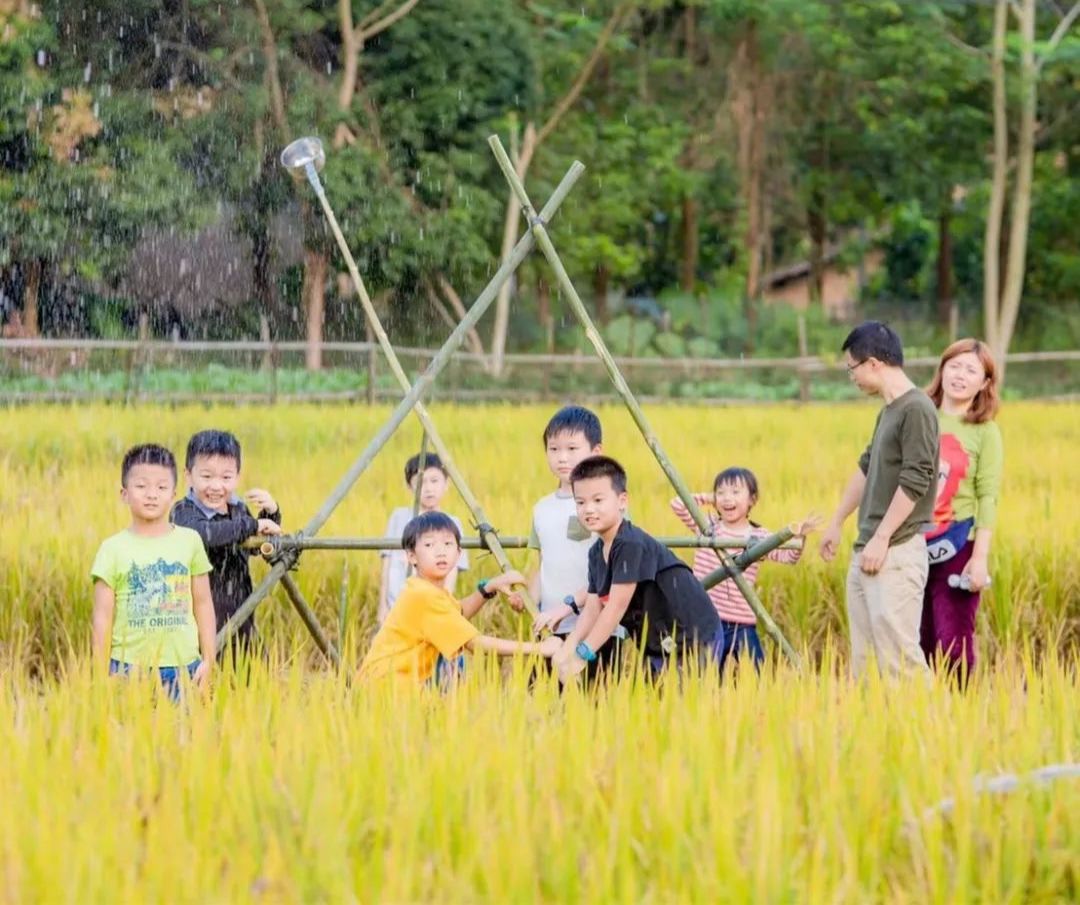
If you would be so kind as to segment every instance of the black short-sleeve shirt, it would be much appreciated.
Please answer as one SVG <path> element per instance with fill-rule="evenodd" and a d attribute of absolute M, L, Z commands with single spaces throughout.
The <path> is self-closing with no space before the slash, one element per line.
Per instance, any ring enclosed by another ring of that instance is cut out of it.
<path fill-rule="evenodd" d="M 664 654 L 661 644 L 665 637 L 674 636 L 684 644 L 711 644 L 720 628 L 720 619 L 707 593 L 687 565 L 653 537 L 624 519 L 614 539 L 606 563 L 603 554 L 603 541 L 599 538 L 588 551 L 588 590 L 606 604 L 612 584 L 637 584 L 622 622 L 632 638 L 639 639 L 646 627 L 645 650 L 650 655 Z"/>

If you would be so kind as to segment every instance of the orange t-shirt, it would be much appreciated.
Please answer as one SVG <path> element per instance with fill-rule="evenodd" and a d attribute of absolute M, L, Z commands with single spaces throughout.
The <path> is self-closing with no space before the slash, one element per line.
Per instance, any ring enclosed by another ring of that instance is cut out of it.
<path fill-rule="evenodd" d="M 460 652 L 464 646 L 481 633 L 462 615 L 461 604 L 446 590 L 418 577 L 408 578 L 388 617 L 376 634 L 359 670 L 358 679 L 364 681 L 391 677 L 422 685 L 433 677 L 440 654 L 448 659 Z"/>

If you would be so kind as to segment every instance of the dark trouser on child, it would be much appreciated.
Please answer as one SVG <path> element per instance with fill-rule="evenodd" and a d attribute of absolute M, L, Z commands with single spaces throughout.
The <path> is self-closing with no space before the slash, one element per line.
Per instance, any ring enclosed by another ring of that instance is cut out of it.
<path fill-rule="evenodd" d="M 760 672 L 761 665 L 764 660 L 764 653 L 755 625 L 723 621 L 715 642 L 713 652 L 721 674 L 729 657 L 737 664 L 746 656 L 750 657 L 756 670 Z"/>
<path fill-rule="evenodd" d="M 976 616 L 981 594 L 950 586 L 948 582 L 951 575 L 960 575 L 970 559 L 973 551 L 973 542 L 969 541 L 951 559 L 930 566 L 925 592 L 920 635 L 921 646 L 931 666 L 938 661 L 951 671 L 955 671 L 959 684 L 963 687 L 974 668 L 976 660 L 975 643 Z"/>

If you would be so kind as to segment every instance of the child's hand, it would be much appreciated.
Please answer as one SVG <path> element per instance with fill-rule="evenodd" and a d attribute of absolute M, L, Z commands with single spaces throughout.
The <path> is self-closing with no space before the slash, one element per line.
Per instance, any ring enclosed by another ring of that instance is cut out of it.
<path fill-rule="evenodd" d="M 487 586 L 503 593 L 507 593 L 512 585 L 520 585 L 525 586 L 527 582 L 523 575 L 517 570 L 510 570 L 497 576 L 489 581 Z"/>
<path fill-rule="evenodd" d="M 548 658 L 552 658 L 559 653 L 563 646 L 563 640 L 554 636 L 550 636 L 539 643 L 539 650 L 541 655 Z"/>
<path fill-rule="evenodd" d="M 802 522 L 794 522 L 788 527 L 796 537 L 805 537 L 819 528 L 823 522 L 823 517 L 819 514 L 815 512 L 811 512 Z"/>
<path fill-rule="evenodd" d="M 841 537 L 842 527 L 832 521 L 825 531 L 820 542 L 819 551 L 822 558 L 825 562 L 831 562 L 837 553 Z"/>
<path fill-rule="evenodd" d="M 249 491 L 246 495 L 247 502 L 261 511 L 265 512 L 269 515 L 276 513 L 278 509 L 278 505 L 270 493 L 264 489 L 254 488 Z"/>
<path fill-rule="evenodd" d="M 566 684 L 575 680 L 577 676 L 585 670 L 587 665 L 585 661 L 576 655 L 562 660 L 558 664 L 558 677 L 561 683 Z M 553 663 L 557 662 L 553 659 Z"/>
<path fill-rule="evenodd" d="M 263 518 L 258 520 L 258 529 L 257 533 L 262 536 L 273 535 L 282 535 L 282 527 L 272 520 Z"/>
<path fill-rule="evenodd" d="M 552 658 L 552 665 L 557 669 L 561 667 L 574 653 L 574 649 L 571 645 L 564 643 L 560 649 Z"/>
<path fill-rule="evenodd" d="M 518 592 L 511 592 L 506 595 L 508 604 L 514 611 L 519 612 L 523 611 L 525 607 L 524 597 Z"/>
<path fill-rule="evenodd" d="M 203 659 L 196 668 L 192 676 L 192 680 L 196 687 L 203 689 L 207 688 L 209 684 L 209 680 L 212 668 L 212 661 Z"/>
<path fill-rule="evenodd" d="M 568 608 L 562 607 L 541 612 L 534 620 L 532 626 L 532 631 L 534 635 L 539 635 L 546 630 L 551 631 L 565 616 Z"/>

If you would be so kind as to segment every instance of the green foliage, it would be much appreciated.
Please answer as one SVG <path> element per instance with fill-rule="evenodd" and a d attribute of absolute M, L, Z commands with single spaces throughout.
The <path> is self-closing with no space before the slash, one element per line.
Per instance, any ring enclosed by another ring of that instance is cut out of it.
<path fill-rule="evenodd" d="M 794 314 L 763 305 L 754 339 L 745 323 L 746 215 L 735 93 L 751 35 L 763 137 L 766 267 L 808 260 L 817 238 L 851 267 L 871 241 L 886 250 L 885 268 L 864 292 L 860 314 L 884 308 L 916 320 L 909 330 L 919 337 L 936 289 L 940 217 L 949 214 L 953 283 L 963 323 L 978 331 L 990 137 L 989 8 L 968 2 L 803 0 L 650 0 L 626 6 L 616 0 L 422 3 L 362 47 L 357 94 L 346 110 L 338 106 L 343 64 L 338 5 L 328 0 L 278 0 L 266 4 L 285 121 L 280 123 L 258 10 L 254 2 L 105 0 L 89 5 L 47 0 L 39 16 L 0 12 L 0 275 L 4 299 L 18 298 L 18 273 L 32 260 L 47 264 L 43 306 L 66 295 L 108 295 L 145 231 L 164 227 L 183 234 L 227 212 L 262 256 L 253 266 L 251 302 L 217 328 L 221 335 L 250 335 L 265 312 L 277 337 L 302 333 L 299 260 L 274 260 L 268 239 L 280 221 L 295 223 L 305 245 L 336 255 L 306 184 L 294 187 L 276 162 L 281 145 L 298 134 L 320 134 L 330 152 L 323 181 L 371 292 L 387 297 L 387 323 L 401 343 L 434 341 L 446 332 L 427 301 L 428 284 L 444 274 L 466 299 L 488 279 L 497 255 L 507 189 L 484 144 L 487 135 L 541 127 L 567 97 L 616 11 L 626 13 L 556 128 L 536 153 L 526 184 L 541 203 L 575 157 L 589 167 L 551 231 L 582 297 L 648 295 L 662 298 L 666 320 L 631 329 L 620 315 L 609 326 L 613 346 L 678 357 L 739 354 L 750 339 L 760 352 L 792 353 Z M 1041 70 L 1038 149 L 1019 348 L 1072 341 L 1080 276 L 1074 226 L 1080 210 L 1076 155 L 1080 133 L 1073 111 L 1080 61 L 1074 28 Z M 535 347 L 548 341 L 532 295 L 518 292 L 511 343 Z M 326 335 L 356 337 L 362 328 L 355 305 L 334 295 L 333 257 Z M 1050 34 L 1058 13 L 1041 4 L 1038 35 Z M 375 0 L 355 0 L 355 22 L 378 9 Z M 697 266 L 688 283 L 682 264 L 697 241 Z M 112 314 L 89 319 L 104 334 L 116 329 Z M 556 330 L 559 346 L 573 347 L 575 333 Z"/>

